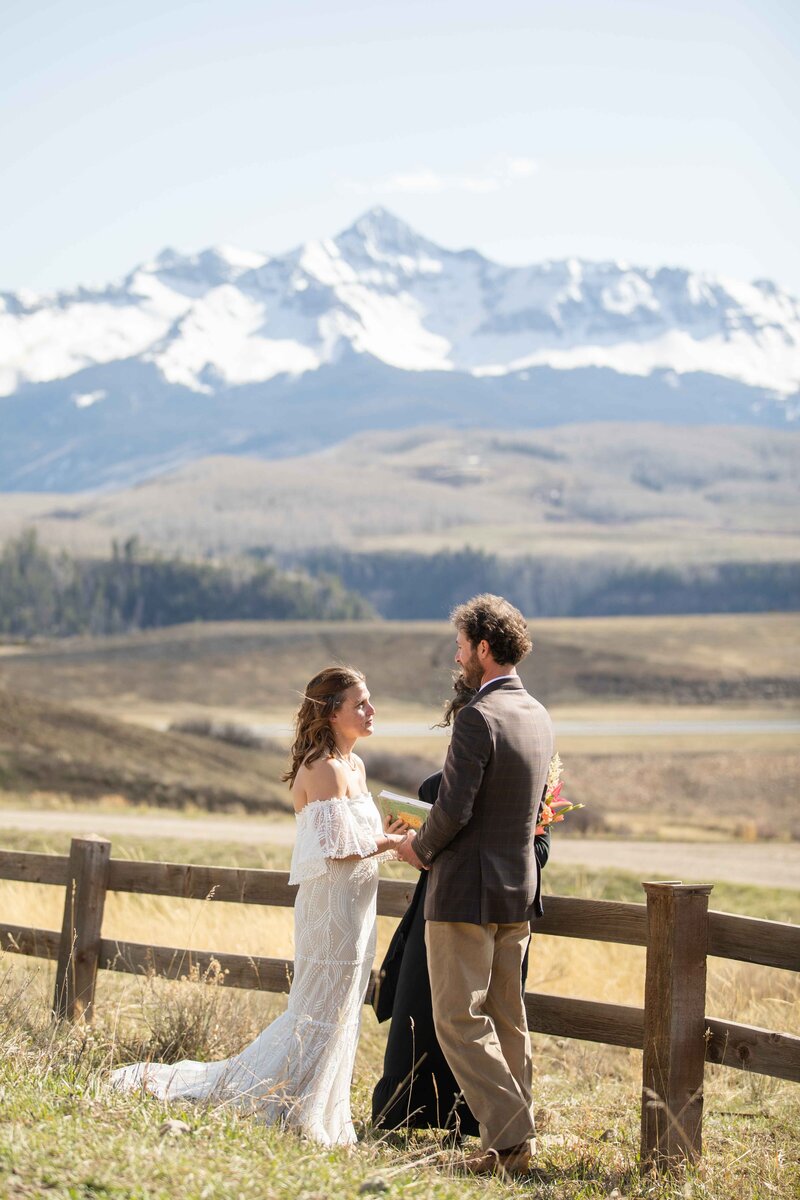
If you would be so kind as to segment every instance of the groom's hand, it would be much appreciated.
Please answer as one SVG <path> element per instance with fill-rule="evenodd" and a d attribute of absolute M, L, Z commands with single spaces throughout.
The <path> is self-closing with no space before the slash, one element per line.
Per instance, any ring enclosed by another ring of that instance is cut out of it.
<path fill-rule="evenodd" d="M 413 843 L 416 836 L 414 830 L 409 830 L 405 840 L 397 847 L 398 856 L 404 861 L 419 870 L 426 870 L 429 868 L 424 865 L 414 851 Z"/>

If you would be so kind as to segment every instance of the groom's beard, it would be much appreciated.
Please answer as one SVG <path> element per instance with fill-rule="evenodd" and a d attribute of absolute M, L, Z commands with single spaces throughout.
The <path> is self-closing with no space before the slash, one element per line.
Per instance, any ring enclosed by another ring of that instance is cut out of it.
<path fill-rule="evenodd" d="M 472 655 L 466 662 L 461 664 L 461 671 L 463 680 L 469 688 L 478 689 L 481 685 L 483 672 L 477 656 L 477 652 L 473 651 Z"/>

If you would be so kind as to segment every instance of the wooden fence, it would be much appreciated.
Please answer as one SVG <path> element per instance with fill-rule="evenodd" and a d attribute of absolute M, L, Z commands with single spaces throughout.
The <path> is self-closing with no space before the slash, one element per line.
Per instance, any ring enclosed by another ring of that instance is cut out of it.
<path fill-rule="evenodd" d="M 708 955 L 796 971 L 800 970 L 800 927 L 707 910 L 711 886 L 645 882 L 646 905 L 549 896 L 545 918 L 535 924 L 535 933 L 647 947 L 644 1008 L 534 993 L 525 996 L 530 1031 L 643 1050 L 641 1145 L 642 1163 L 666 1167 L 683 1157 L 695 1159 L 700 1155 L 705 1061 L 800 1082 L 800 1037 L 735 1023 L 705 1014 L 706 964 Z M 58 1018 L 91 1020 L 97 969 L 180 977 L 193 965 L 201 974 L 216 961 L 224 971 L 227 986 L 288 992 L 293 965 L 289 960 L 123 942 L 102 937 L 103 910 L 107 891 L 288 907 L 293 906 L 296 893 L 285 872 L 111 859 L 111 843 L 98 838 L 75 838 L 69 856 L 0 851 L 0 878 L 65 887 L 62 932 L 0 924 L 0 946 L 7 951 L 58 961 L 53 1010 Z M 403 881 L 381 880 L 378 893 L 378 914 L 401 917 L 409 902 L 413 885 Z"/>

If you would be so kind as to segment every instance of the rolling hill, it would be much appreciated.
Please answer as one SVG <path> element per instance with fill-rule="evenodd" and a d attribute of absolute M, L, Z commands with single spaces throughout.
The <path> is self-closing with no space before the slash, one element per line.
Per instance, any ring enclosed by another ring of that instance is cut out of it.
<path fill-rule="evenodd" d="M 397 433 L 365 432 L 323 451 L 273 461 L 228 457 L 204 459 L 131 487 L 110 492 L 60 495 L 0 493 L 0 542 L 34 524 L 46 545 L 92 556 L 107 555 L 112 540 L 137 536 L 149 550 L 200 557 L 274 553 L 288 561 L 311 550 L 334 548 L 358 552 L 405 551 L 427 554 L 469 547 L 508 556 L 531 555 L 575 562 L 620 560 L 646 564 L 793 561 L 800 559 L 798 524 L 800 433 L 738 428 L 680 428 L 622 423 L 582 425 L 515 433 L 491 427 L 464 431 L 425 427 Z"/>

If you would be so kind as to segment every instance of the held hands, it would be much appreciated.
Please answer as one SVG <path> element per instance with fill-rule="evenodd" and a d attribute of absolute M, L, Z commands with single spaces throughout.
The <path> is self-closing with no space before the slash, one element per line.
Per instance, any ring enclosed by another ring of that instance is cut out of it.
<path fill-rule="evenodd" d="M 401 859 L 409 864 L 419 870 L 427 870 L 429 869 L 418 857 L 414 850 L 413 843 L 416 837 L 415 831 L 409 830 L 405 839 L 397 849 L 398 854 Z"/>
<path fill-rule="evenodd" d="M 402 820 L 394 818 L 388 814 L 384 819 L 384 833 L 385 835 L 383 844 L 384 848 L 394 851 L 400 857 L 400 849 L 405 841 L 408 828 Z"/>

